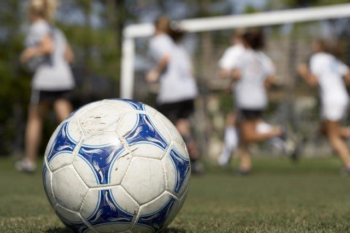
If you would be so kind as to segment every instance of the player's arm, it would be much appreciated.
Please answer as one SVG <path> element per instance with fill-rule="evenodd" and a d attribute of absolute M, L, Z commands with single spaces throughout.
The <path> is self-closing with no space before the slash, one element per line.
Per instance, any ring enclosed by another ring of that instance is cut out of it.
<path fill-rule="evenodd" d="M 264 85 L 266 89 L 268 89 L 273 85 L 277 83 L 277 79 L 276 75 L 269 75 L 265 80 Z"/>
<path fill-rule="evenodd" d="M 75 57 L 74 54 L 74 53 L 70 45 L 67 43 L 65 47 L 64 56 L 65 60 L 69 63 L 72 63 L 73 62 Z"/>
<path fill-rule="evenodd" d="M 348 66 L 342 62 L 340 61 L 338 61 L 338 72 L 342 75 L 345 85 L 349 86 L 350 84 L 350 70 Z"/>
<path fill-rule="evenodd" d="M 231 72 L 231 76 L 233 81 L 238 81 L 241 77 L 241 73 L 240 69 L 236 68 L 232 70 L 234 71 Z"/>
<path fill-rule="evenodd" d="M 21 59 L 20 57 L 22 63 L 26 63 L 29 59 L 34 58 L 32 57 L 43 56 L 52 53 L 54 46 L 52 37 L 49 34 L 44 37 L 39 45 L 35 47 L 32 47 L 25 49 L 21 55 Z"/>
<path fill-rule="evenodd" d="M 344 77 L 344 81 L 347 86 L 350 86 L 350 70 Z"/>
<path fill-rule="evenodd" d="M 154 82 L 158 81 L 161 74 L 163 73 L 167 66 L 169 62 L 169 56 L 167 55 L 161 58 L 156 65 L 152 70 L 148 72 L 146 79 L 149 82 Z"/>
<path fill-rule="evenodd" d="M 318 85 L 318 81 L 316 76 L 310 72 L 310 71 L 307 65 L 305 64 L 300 64 L 297 68 L 297 70 L 299 74 L 309 86 L 314 87 L 316 87 Z"/>

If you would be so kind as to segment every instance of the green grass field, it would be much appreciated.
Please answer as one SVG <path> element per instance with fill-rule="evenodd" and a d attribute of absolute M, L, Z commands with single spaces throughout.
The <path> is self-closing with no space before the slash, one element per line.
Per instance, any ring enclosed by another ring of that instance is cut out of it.
<path fill-rule="evenodd" d="M 248 177 L 240 177 L 229 171 L 225 171 L 214 167 L 209 167 L 206 175 L 192 178 L 190 191 L 186 203 L 178 216 L 165 232 L 299 232 L 350 232 L 350 177 L 343 177 L 339 176 L 340 163 L 336 158 L 328 159 L 305 159 L 296 165 L 291 164 L 287 159 L 259 159 L 254 161 L 255 169 L 253 174 Z M 60 222 L 51 209 L 43 191 L 40 172 L 32 176 L 27 176 L 13 171 L 13 162 L 6 159 L 0 159 L 0 232 L 68 232 Z"/>

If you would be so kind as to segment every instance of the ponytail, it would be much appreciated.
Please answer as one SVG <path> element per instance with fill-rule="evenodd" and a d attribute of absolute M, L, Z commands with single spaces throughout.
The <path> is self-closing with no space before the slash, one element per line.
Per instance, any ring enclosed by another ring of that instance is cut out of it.
<path fill-rule="evenodd" d="M 29 8 L 30 13 L 37 15 L 41 17 L 47 21 L 48 23 L 53 24 L 54 22 L 57 5 L 56 1 L 54 0 L 30 0 L 29 7 Z"/>

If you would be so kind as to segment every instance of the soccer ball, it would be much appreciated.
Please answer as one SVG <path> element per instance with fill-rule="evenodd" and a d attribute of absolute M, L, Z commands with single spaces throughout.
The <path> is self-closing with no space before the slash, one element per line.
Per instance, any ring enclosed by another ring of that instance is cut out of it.
<path fill-rule="evenodd" d="M 188 153 L 182 138 L 172 123 L 158 111 L 142 103 L 124 99 L 98 101 L 86 105 L 75 112 L 57 127 L 50 140 L 46 149 L 43 170 L 43 180 L 46 193 L 50 203 L 57 215 L 66 226 L 77 232 L 155 232 L 165 228 L 175 217 L 185 201 L 189 186 L 190 173 L 190 163 Z"/>

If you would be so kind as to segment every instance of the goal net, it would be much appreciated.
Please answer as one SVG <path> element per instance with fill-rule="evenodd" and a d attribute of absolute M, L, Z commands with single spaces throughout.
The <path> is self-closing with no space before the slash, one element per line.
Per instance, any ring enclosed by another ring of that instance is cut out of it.
<path fill-rule="evenodd" d="M 197 140 L 204 154 L 211 156 L 216 156 L 220 153 L 225 125 L 225 115 L 234 108 L 229 81 L 218 78 L 218 61 L 225 51 L 231 44 L 231 38 L 235 29 L 239 28 L 260 27 L 264 32 L 266 43 L 265 53 L 272 59 L 276 67 L 279 85 L 272 88 L 269 98 L 270 102 L 265 118 L 268 122 L 286 125 L 294 130 L 299 137 L 307 139 L 304 153 L 308 155 L 324 155 L 331 154 L 331 150 L 318 134 L 319 114 L 319 104 L 317 90 L 309 89 L 295 72 L 296 65 L 302 62 L 307 62 L 311 54 L 311 40 L 318 38 L 325 38 L 338 44 L 341 52 L 340 57 L 346 64 L 350 64 L 350 3 L 332 6 L 290 10 L 234 16 L 213 17 L 180 21 L 179 23 L 188 33 L 183 43 L 192 56 L 195 74 L 200 93 L 196 102 L 195 125 Z M 145 80 L 146 73 L 151 69 L 153 64 L 149 56 L 148 47 L 149 40 L 154 31 L 153 24 L 140 24 L 127 26 L 124 31 L 121 94 L 123 98 L 132 98 L 153 105 L 158 88 L 157 84 L 148 84 Z M 265 152 L 264 147 L 259 146 L 259 150 Z"/>

